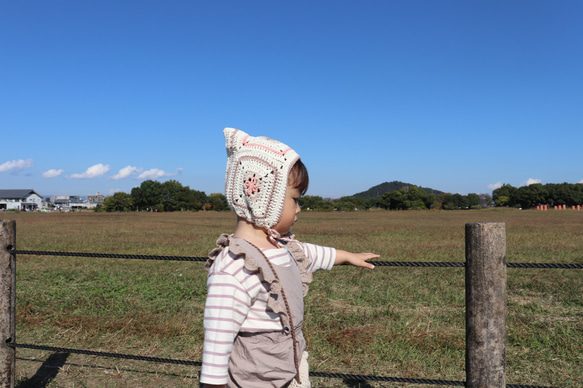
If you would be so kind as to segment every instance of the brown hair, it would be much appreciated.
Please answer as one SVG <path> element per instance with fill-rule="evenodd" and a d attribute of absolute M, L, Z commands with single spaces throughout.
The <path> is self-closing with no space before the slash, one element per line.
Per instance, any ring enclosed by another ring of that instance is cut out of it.
<path fill-rule="evenodd" d="M 301 160 L 298 160 L 293 166 L 289 173 L 288 180 L 288 185 L 292 186 L 300 191 L 300 195 L 303 195 L 307 192 L 309 184 L 309 177 L 308 172 L 306 167 Z"/>

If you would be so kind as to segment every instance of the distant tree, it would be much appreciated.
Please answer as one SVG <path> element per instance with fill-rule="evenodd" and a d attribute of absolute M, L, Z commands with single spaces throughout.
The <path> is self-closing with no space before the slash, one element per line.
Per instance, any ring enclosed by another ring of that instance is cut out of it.
<path fill-rule="evenodd" d="M 544 185 L 548 193 L 548 203 L 552 205 L 565 205 L 570 206 L 583 204 L 583 184 L 579 183 L 575 184 L 564 183 L 560 184 L 550 184 Z"/>
<path fill-rule="evenodd" d="M 165 211 L 174 211 L 183 209 L 186 206 L 187 194 L 186 197 L 183 196 L 188 193 L 189 189 L 184 187 L 183 187 L 181 183 L 175 180 L 168 180 L 161 184 L 160 189 L 160 202 L 163 206 Z M 181 196 L 177 195 L 182 192 Z"/>
<path fill-rule="evenodd" d="M 328 211 L 333 210 L 334 206 L 332 202 L 324 200 L 322 197 L 318 196 L 305 195 L 305 196 L 300 197 L 299 202 L 300 208 L 305 210 L 309 210 Z"/>
<path fill-rule="evenodd" d="M 179 182 L 175 180 L 169 180 L 162 183 L 151 180 L 145 180 L 140 186 L 132 189 L 131 194 L 136 210 L 163 211 L 181 211 L 192 210 L 196 211 L 212 207 L 207 198 L 204 192 L 193 190 L 188 186 L 184 186 Z"/>
<path fill-rule="evenodd" d="M 496 206 L 513 206 L 517 204 L 517 198 L 518 190 L 514 187 L 508 184 L 503 184 L 500 188 L 493 190 L 493 200 Z"/>
<path fill-rule="evenodd" d="M 204 192 L 193 190 L 186 186 L 179 190 L 176 195 L 177 201 L 180 207 L 176 210 L 189 210 L 194 211 L 203 210 L 207 210 L 212 208 L 212 203 L 210 203 L 208 198 Z"/>
<path fill-rule="evenodd" d="M 357 210 L 356 198 L 354 197 L 344 196 L 346 197 L 341 197 L 334 205 L 336 209 L 343 211 L 352 211 Z"/>
<path fill-rule="evenodd" d="M 408 186 L 402 189 L 401 190 L 403 194 L 403 203 L 404 209 L 420 210 L 424 209 L 428 209 L 432 201 L 429 194 L 424 190 L 417 186 L 413 185 L 414 186 Z"/>
<path fill-rule="evenodd" d="M 208 196 L 208 202 L 211 206 L 211 209 L 216 211 L 220 211 L 229 210 L 229 208 L 228 203 L 226 198 L 223 194 L 219 193 L 213 193 Z"/>
<path fill-rule="evenodd" d="M 368 190 L 360 193 L 354 194 L 355 197 L 359 197 L 367 199 L 376 199 L 380 197 L 384 194 L 393 191 L 399 190 L 406 186 L 413 186 L 412 184 L 406 183 L 399 181 L 394 181 L 390 182 L 385 182 L 379 185 L 372 187 Z M 445 193 L 440 191 L 429 188 L 419 187 L 425 191 L 429 194 L 435 194 L 438 196 Z"/>
<path fill-rule="evenodd" d="M 147 180 L 142 182 L 140 186 L 132 189 L 131 194 L 133 201 L 136 210 L 148 210 L 153 211 L 155 206 L 161 205 L 162 201 L 162 185 L 160 182 L 152 180 Z"/>
<path fill-rule="evenodd" d="M 453 196 L 451 193 L 445 193 L 440 196 L 441 206 L 442 204 L 442 209 L 447 210 L 452 210 L 457 208 L 457 207 L 454 201 Z"/>
<path fill-rule="evenodd" d="M 106 198 L 103 204 L 103 210 L 107 212 L 111 212 L 132 211 L 133 209 L 133 204 L 131 195 L 123 192 L 118 192 L 111 196 Z"/>
<path fill-rule="evenodd" d="M 370 199 L 359 197 L 353 196 L 349 196 L 351 197 L 343 197 L 345 201 L 350 202 L 351 202 L 355 209 L 363 210 L 367 210 L 374 206 L 374 199 Z"/>
<path fill-rule="evenodd" d="M 390 192 L 389 192 L 382 195 L 376 199 L 376 206 L 387 210 L 391 209 L 391 197 Z"/>
<path fill-rule="evenodd" d="M 429 194 L 423 189 L 414 185 L 409 186 L 405 186 L 398 190 L 385 193 L 374 201 L 370 202 L 369 207 L 374 205 L 381 208 L 393 210 L 404 210 L 415 209 L 415 210 L 431 208 L 437 200 L 438 197 L 434 194 Z"/>
<path fill-rule="evenodd" d="M 570 205 L 578 205 L 583 204 L 583 183 L 576 183 L 578 184 L 573 184 L 572 193 L 572 197 Z"/>
<path fill-rule="evenodd" d="M 474 193 L 471 193 L 467 195 L 469 207 L 471 208 L 475 207 L 480 206 L 481 200 L 479 195 Z"/>
<path fill-rule="evenodd" d="M 566 204 L 564 199 L 565 195 L 562 185 L 558 184 L 546 184 L 545 186 L 547 189 L 547 201 L 549 205 L 553 206 Z"/>
<path fill-rule="evenodd" d="M 406 210 L 405 199 L 402 190 L 397 190 L 386 193 L 382 196 L 380 202 L 384 206 L 380 206 L 386 209 L 395 210 Z"/>
<path fill-rule="evenodd" d="M 454 194 L 453 194 L 452 198 L 454 205 L 455 208 L 460 209 L 465 209 L 470 207 L 469 200 L 467 196 L 462 195 L 458 193 Z"/>
<path fill-rule="evenodd" d="M 157 212 L 164 212 L 164 205 L 160 203 L 160 204 L 153 205 L 150 209 L 150 211 Z"/>
<path fill-rule="evenodd" d="M 193 203 L 195 207 L 194 209 L 201 210 L 209 203 L 208 199 L 205 193 L 201 191 L 193 190 Z"/>
<path fill-rule="evenodd" d="M 516 198 L 518 204 L 523 208 L 531 208 L 536 206 L 547 202 L 548 192 L 546 188 L 542 184 L 538 183 L 518 188 Z"/>
<path fill-rule="evenodd" d="M 187 186 L 183 186 L 177 188 L 174 194 L 173 205 L 172 211 L 181 211 L 198 210 L 198 202 L 196 192 Z"/>

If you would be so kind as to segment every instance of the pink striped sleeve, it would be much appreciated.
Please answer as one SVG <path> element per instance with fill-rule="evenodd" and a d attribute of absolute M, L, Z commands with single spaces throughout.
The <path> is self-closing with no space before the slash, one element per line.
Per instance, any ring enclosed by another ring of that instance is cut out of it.
<path fill-rule="evenodd" d="M 334 264 L 336 257 L 336 249 L 331 247 L 325 247 L 312 244 L 308 243 L 303 243 L 304 251 L 307 256 L 309 260 L 309 264 L 308 269 L 312 272 L 319 270 L 331 270 Z"/>
<path fill-rule="evenodd" d="M 228 378 L 228 365 L 234 340 L 249 311 L 251 299 L 244 287 L 232 274 L 216 271 L 209 276 L 207 284 L 208 290 L 204 318 L 204 329 L 205 335 L 203 351 L 203 363 L 201 373 L 201 382 L 207 384 L 226 385 Z"/>

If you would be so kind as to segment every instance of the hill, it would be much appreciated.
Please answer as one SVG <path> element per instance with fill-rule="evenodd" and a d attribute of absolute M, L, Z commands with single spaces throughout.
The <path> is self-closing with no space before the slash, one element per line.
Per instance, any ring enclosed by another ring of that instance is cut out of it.
<path fill-rule="evenodd" d="M 368 199 L 379 197 L 388 192 L 399 190 L 406 186 L 414 186 L 413 184 L 396 181 L 390 182 L 385 182 L 376 186 L 372 187 L 366 191 L 355 194 L 352 196 Z M 419 187 L 429 194 L 434 194 L 439 195 L 444 194 L 444 192 L 436 190 L 429 188 Z"/>

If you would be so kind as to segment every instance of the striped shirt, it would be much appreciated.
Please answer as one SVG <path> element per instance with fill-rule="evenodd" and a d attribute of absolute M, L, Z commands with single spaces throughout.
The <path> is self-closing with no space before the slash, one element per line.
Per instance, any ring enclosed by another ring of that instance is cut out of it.
<path fill-rule="evenodd" d="M 258 276 L 244 268 L 244 259 L 237 260 L 235 255 L 226 247 L 221 252 L 209 270 L 207 285 L 208 292 L 206 301 L 204 317 L 204 329 L 205 335 L 203 353 L 203 363 L 201 373 L 201 382 L 207 384 L 225 385 L 228 380 L 228 367 L 230 356 L 235 338 L 240 331 L 248 332 L 277 331 L 283 328 L 278 314 L 269 309 L 267 305 L 269 285 L 261 282 Z M 328 270 L 332 269 L 336 256 L 335 248 L 324 247 L 306 243 L 302 243 L 306 256 L 309 261 L 307 269 L 312 272 L 322 269 Z M 293 259 L 286 248 L 262 250 L 272 264 L 279 266 L 291 266 Z"/>

